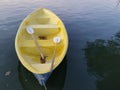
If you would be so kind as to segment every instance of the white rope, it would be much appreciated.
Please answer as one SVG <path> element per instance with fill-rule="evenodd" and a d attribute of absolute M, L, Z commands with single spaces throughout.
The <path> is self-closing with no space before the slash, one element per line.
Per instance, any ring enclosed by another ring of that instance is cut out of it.
<path fill-rule="evenodd" d="M 41 80 L 45 89 L 46 90 L 47 90 L 47 88 L 43 80 Z"/>

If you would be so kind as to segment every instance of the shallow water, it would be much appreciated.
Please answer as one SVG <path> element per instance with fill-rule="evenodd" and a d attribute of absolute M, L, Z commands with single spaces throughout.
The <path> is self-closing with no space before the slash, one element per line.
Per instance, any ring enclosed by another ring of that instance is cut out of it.
<path fill-rule="evenodd" d="M 0 3 L 0 40 L 0 86 L 1 90 L 34 90 L 44 90 L 44 88 L 39 86 L 37 82 L 32 76 L 26 69 L 19 65 L 17 56 L 15 51 L 14 44 L 15 36 L 18 28 L 23 19 L 31 12 L 39 8 L 44 7 L 49 9 L 56 13 L 63 21 L 66 27 L 68 33 L 69 39 L 69 47 L 66 58 L 67 62 L 67 71 L 63 72 L 64 75 L 61 78 L 58 74 L 62 74 L 60 73 L 53 75 L 54 79 L 58 80 L 58 82 L 62 82 L 57 86 L 54 81 L 50 80 L 49 83 L 54 84 L 52 89 L 59 90 L 96 90 L 120 90 L 119 82 L 120 80 L 120 73 L 119 69 L 120 57 L 119 45 L 120 39 L 119 41 L 120 36 L 119 31 L 120 33 L 120 6 L 116 4 L 118 4 L 118 0 L 71 0 L 67 1 L 63 0 L 31 0 L 33 1 L 27 0 L 1 0 Z M 6 72 L 10 73 L 9 75 L 5 76 Z M 50 84 L 48 84 L 48 90 L 52 88 L 49 88 Z M 65 81 L 63 80 L 65 76 Z"/>

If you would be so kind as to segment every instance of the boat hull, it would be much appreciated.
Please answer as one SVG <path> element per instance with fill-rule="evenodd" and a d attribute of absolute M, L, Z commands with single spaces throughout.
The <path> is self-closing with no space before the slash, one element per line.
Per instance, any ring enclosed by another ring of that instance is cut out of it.
<path fill-rule="evenodd" d="M 68 38 L 66 30 L 64 25 L 62 21 L 59 17 L 49 10 L 44 8 L 42 8 L 33 12 L 24 19 L 20 26 L 16 35 L 15 43 L 15 47 L 17 55 L 20 61 L 24 67 L 28 70 L 33 73 L 33 74 L 39 82 L 40 85 L 44 86 L 44 85 L 49 78 L 52 73 L 53 72 L 55 68 L 57 68 L 64 58 L 66 54 L 68 46 Z M 36 38 L 39 45 L 40 46 L 43 53 L 46 58 L 46 62 L 45 63 L 41 63 L 40 60 L 41 57 L 39 51 L 38 51 L 33 39 L 32 39 L 31 35 L 30 35 L 26 32 L 26 28 L 29 26 L 31 26 L 34 30 L 35 34 L 34 32 L 35 38 Z M 56 47 L 56 50 L 55 61 L 53 65 L 53 69 L 51 73 L 51 69 L 52 61 L 55 45 Z M 61 40 L 59 44 L 57 44 L 57 47 L 53 41 L 53 38 L 56 37 L 56 36 L 61 38 Z"/>

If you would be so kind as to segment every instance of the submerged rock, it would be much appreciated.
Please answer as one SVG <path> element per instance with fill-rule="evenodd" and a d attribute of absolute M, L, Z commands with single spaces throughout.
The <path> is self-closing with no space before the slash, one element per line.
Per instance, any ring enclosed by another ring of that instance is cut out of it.
<path fill-rule="evenodd" d="M 11 71 L 7 71 L 6 73 L 5 71 L 5 76 L 9 76 L 11 73 Z"/>

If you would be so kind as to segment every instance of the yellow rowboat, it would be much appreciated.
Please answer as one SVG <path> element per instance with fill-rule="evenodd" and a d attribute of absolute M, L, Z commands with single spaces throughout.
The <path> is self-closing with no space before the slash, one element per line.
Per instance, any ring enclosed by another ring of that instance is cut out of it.
<path fill-rule="evenodd" d="M 27 68 L 30 71 L 35 74 L 42 74 L 49 73 L 50 71 L 51 66 L 53 58 L 54 56 L 53 70 L 61 63 L 63 59 L 66 54 L 68 46 L 68 38 L 66 30 L 62 21 L 52 12 L 44 8 L 42 8 L 33 12 L 24 19 L 19 28 L 16 36 L 15 43 L 15 47 L 17 54 L 18 57 L 23 66 Z M 26 30 L 27 27 L 31 27 L 34 31 L 34 38 L 32 38 L 32 34 L 31 36 Z M 45 63 L 43 63 L 39 60 L 42 58 L 37 47 L 39 46 L 42 52 L 44 57 L 45 57 Z M 55 44 L 53 40 L 55 36 L 60 38 L 60 42 L 57 44 Z M 54 52 L 55 50 L 55 46 L 56 48 L 56 52 Z M 35 39 L 36 41 L 36 43 L 35 44 Z M 36 44 L 37 43 L 39 45 L 36 45 Z M 53 54 L 56 53 L 55 55 Z"/>

